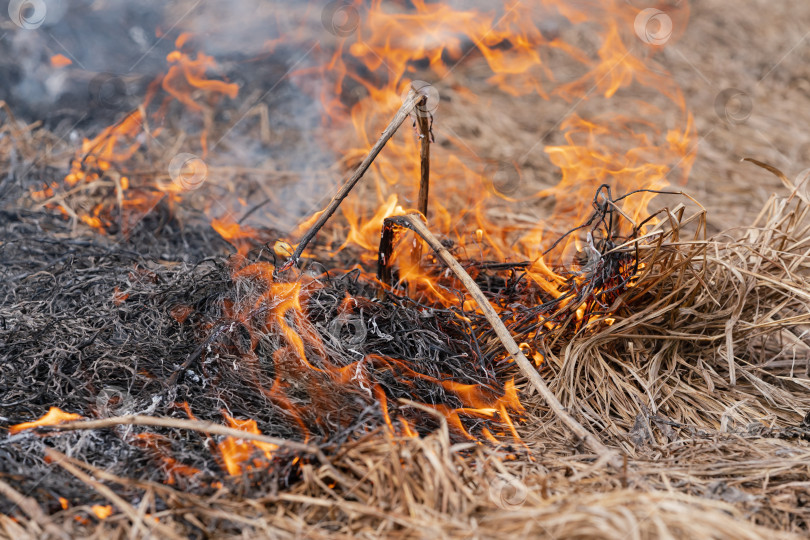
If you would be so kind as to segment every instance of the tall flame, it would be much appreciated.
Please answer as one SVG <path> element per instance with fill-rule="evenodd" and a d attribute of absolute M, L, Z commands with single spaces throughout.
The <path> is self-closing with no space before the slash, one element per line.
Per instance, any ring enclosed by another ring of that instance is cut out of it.
<path fill-rule="evenodd" d="M 553 214 L 530 228 L 495 223 L 486 210 L 505 194 L 487 192 L 485 185 L 495 171 L 487 170 L 487 158 L 471 155 L 466 143 L 450 130 L 444 133 L 439 110 L 435 129 L 445 144 L 432 155 L 431 227 L 484 257 L 533 261 L 531 275 L 541 287 L 555 290 L 550 263 L 540 255 L 565 227 L 548 230 L 549 224 L 573 226 L 587 214 L 594 191 L 601 183 L 611 184 L 616 192 L 644 189 L 658 190 L 674 182 L 684 183 L 695 157 L 695 129 L 680 88 L 653 60 L 655 49 L 635 34 L 634 21 L 640 11 L 622 0 L 573 3 L 557 0 L 508 1 L 488 11 L 457 9 L 450 4 L 413 1 L 413 8 L 401 12 L 381 0 L 373 0 L 367 8 L 354 3 L 360 14 L 357 30 L 338 40 L 333 56 L 318 68 L 302 69 L 292 74 L 294 81 L 316 76 L 334 81 L 321 95 L 328 122 L 337 127 L 349 120 L 359 145 L 346 153 L 361 155 L 374 143 L 381 126 L 399 104 L 402 93 L 417 73 L 441 91 L 446 89 L 454 99 L 481 104 L 481 99 L 462 87 L 452 76 L 458 65 L 481 55 L 492 74 L 487 81 L 505 95 L 563 99 L 575 105 L 588 100 L 613 98 L 634 85 L 649 88 L 670 103 L 678 113 L 678 125 L 660 134 L 657 126 L 663 123 L 664 111 L 646 103 L 639 106 L 640 115 L 607 114 L 587 119 L 573 113 L 558 124 L 567 144 L 545 146 L 549 161 L 563 173 L 558 186 L 532 194 L 520 193 L 521 203 L 552 197 L 557 202 Z M 343 246 L 354 245 L 372 253 L 376 247 L 368 230 L 390 211 L 394 194 L 401 201 L 415 200 L 419 174 L 417 137 L 399 137 L 390 141 L 367 175 L 375 180 L 376 205 L 368 205 L 368 196 L 347 199 L 342 210 L 350 228 Z M 558 24 L 587 25 L 588 33 L 599 37 L 601 43 L 594 56 L 559 37 L 560 30 L 550 31 L 548 20 Z M 567 56 L 566 69 L 580 65 L 580 77 L 559 84 L 550 57 Z M 646 217 L 650 194 L 626 200 L 622 209 L 637 220 Z M 346 109 L 340 98 L 347 86 L 359 86 L 366 96 Z M 682 27 L 688 15 L 688 5 L 680 5 L 672 15 Z M 474 242 L 470 231 L 482 231 L 485 242 Z M 561 249 L 570 253 L 574 247 L 563 245 Z"/>
<path fill-rule="evenodd" d="M 103 130 L 94 138 L 84 140 L 71 163 L 71 169 L 64 180 L 65 187 L 75 192 L 80 185 L 89 190 L 97 185 L 113 184 L 114 197 L 98 205 L 89 213 L 76 216 L 88 225 L 103 232 L 111 221 L 115 202 L 122 212 L 137 211 L 142 214 L 151 210 L 161 198 L 167 197 L 172 201 L 179 201 L 179 196 L 187 187 L 181 182 L 157 181 L 151 173 L 136 184 L 136 178 L 126 171 L 130 161 L 142 148 L 147 139 L 159 137 L 169 107 L 176 102 L 193 113 L 202 115 L 205 124 L 200 133 L 200 146 L 203 156 L 208 152 L 208 127 L 211 122 L 206 113 L 223 95 L 234 99 L 240 90 L 236 84 L 209 78 L 207 74 L 218 67 L 214 58 L 199 51 L 195 57 L 184 51 L 192 34 L 183 33 L 175 41 L 176 49 L 167 55 L 168 71 L 153 81 L 142 104 L 119 121 Z M 54 196 L 60 184 L 54 183 L 33 193 L 34 199 L 43 200 L 46 205 L 58 208 L 67 215 L 76 215 Z M 159 90 L 163 90 L 163 100 L 154 107 L 160 94 Z"/>

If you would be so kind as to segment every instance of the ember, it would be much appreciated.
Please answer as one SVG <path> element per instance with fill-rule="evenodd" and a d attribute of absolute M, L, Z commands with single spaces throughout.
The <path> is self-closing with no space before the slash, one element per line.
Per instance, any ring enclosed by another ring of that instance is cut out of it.
<path fill-rule="evenodd" d="M 769 538 L 778 533 L 806 532 L 810 518 L 800 493 L 810 431 L 807 392 L 810 319 L 807 174 L 795 179 L 758 159 L 727 165 L 726 175 L 771 175 L 775 192 L 745 226 L 719 233 L 713 216 L 718 194 L 706 193 L 709 210 L 685 191 L 693 168 L 699 171 L 698 127 L 704 142 L 715 128 L 730 138 L 752 113 L 751 97 L 734 88 L 717 91 L 710 117 L 693 98 L 695 80 L 707 77 L 687 59 L 701 50 L 686 27 L 708 15 L 684 2 L 568 2 L 553 0 L 486 2 L 362 0 L 283 4 L 256 1 L 162 3 L 150 0 L 136 6 L 9 1 L 8 41 L 0 34 L 0 50 L 20 59 L 0 102 L 0 368 L 0 413 L 7 431 L 0 446 L 1 531 L 11 537 L 68 536 L 188 537 L 272 535 L 414 536 L 508 535 Z"/>

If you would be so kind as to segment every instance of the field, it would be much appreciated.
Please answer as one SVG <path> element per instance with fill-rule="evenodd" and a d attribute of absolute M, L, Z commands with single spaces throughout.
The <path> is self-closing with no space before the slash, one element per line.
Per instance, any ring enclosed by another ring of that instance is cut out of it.
<path fill-rule="evenodd" d="M 130 8 L 103 3 L 70 8 L 55 22 L 27 29 L 11 19 L 0 23 L 0 106 L 0 537 L 239 538 L 801 538 L 810 528 L 810 217 L 810 39 L 810 6 L 758 1 L 660 1 L 650 13 L 638 1 L 499 3 L 488 20 L 488 3 L 331 3 L 289 6 L 245 0 L 228 7 L 212 2 L 149 3 Z M 295 261 L 289 255 L 344 180 L 359 166 L 392 117 L 404 121 L 337 212 Z M 422 239 L 404 230 L 422 222 L 414 210 L 430 147 L 430 198 Z M 120 47 L 106 51 L 90 45 L 121 33 Z"/>

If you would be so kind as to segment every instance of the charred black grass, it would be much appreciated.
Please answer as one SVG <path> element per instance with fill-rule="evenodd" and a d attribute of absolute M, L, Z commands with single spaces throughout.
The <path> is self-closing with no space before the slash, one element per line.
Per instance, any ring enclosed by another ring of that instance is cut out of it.
<path fill-rule="evenodd" d="M 35 419 L 54 406 L 92 418 L 134 414 L 224 422 L 224 416 L 254 420 L 263 434 L 317 445 L 346 481 L 309 454 L 283 448 L 234 477 L 227 475 L 217 447 L 223 437 L 179 429 L 128 426 L 72 432 L 40 431 L 7 436 L 0 444 L 0 480 L 34 501 L 49 515 L 62 515 L 60 496 L 69 501 L 66 516 L 81 516 L 83 505 L 110 503 L 104 496 L 64 468 L 44 460 L 47 447 L 69 456 L 133 505 L 146 504 L 184 534 L 194 536 L 250 530 L 294 531 L 301 517 L 322 532 L 385 527 L 381 508 L 410 508 L 406 513 L 434 512 L 442 530 L 454 531 L 459 514 L 473 520 L 484 507 L 488 530 L 507 530 L 515 520 L 493 497 L 509 477 L 527 489 L 524 511 L 561 534 L 585 524 L 607 527 L 592 514 L 567 507 L 554 494 L 578 493 L 580 503 L 637 513 L 639 520 L 655 509 L 667 528 L 701 534 L 721 523 L 736 535 L 764 538 L 758 525 L 794 531 L 806 528 L 808 517 L 799 487 L 807 452 L 806 343 L 801 336 L 807 325 L 806 207 L 799 201 L 774 198 L 744 235 L 706 239 L 703 213 L 686 214 L 683 206 L 662 210 L 643 237 L 605 191 L 594 200 L 594 215 L 578 233 L 586 248 L 568 273 L 566 301 L 545 297 L 527 277 L 527 262 L 469 261 L 465 263 L 517 339 L 527 341 L 543 355 L 542 374 L 557 395 L 594 433 L 628 455 L 628 469 L 619 480 L 596 471 L 517 376 L 526 412 L 513 414 L 526 447 L 511 443 L 507 433 L 499 449 L 468 442 L 462 432 L 412 402 L 457 409 L 465 403 L 441 382 L 475 385 L 482 397 L 498 398 L 515 373 L 487 325 L 476 312 L 432 304 L 394 288 L 378 299 L 378 285 L 357 272 L 319 271 L 300 275 L 303 318 L 291 312 L 268 324 L 276 300 L 267 294 L 273 278 L 238 273 L 265 256 L 233 257 L 208 227 L 181 226 L 171 218 L 144 224 L 127 236 L 76 235 L 64 219 L 45 212 L 5 211 L 0 256 L 0 364 L 2 368 L 0 413 L 6 426 Z M 463 427 L 472 435 L 506 430 L 494 419 L 462 416 Z M 290 353 L 281 323 L 305 336 L 306 367 Z M 426 253 L 425 266 L 448 291 L 459 287 Z M 399 428 L 404 418 L 421 438 L 393 438 L 386 428 L 387 419 Z M 137 522 L 112 518 L 97 530 L 133 530 Z M 581 495 L 585 478 L 611 496 Z M 398 527 L 417 531 L 423 522 L 397 520 Z M 15 503 L 8 501 L 1 511 L 19 516 Z M 549 496 L 556 513 L 544 514 Z M 244 500 L 257 511 L 246 514 Z"/>

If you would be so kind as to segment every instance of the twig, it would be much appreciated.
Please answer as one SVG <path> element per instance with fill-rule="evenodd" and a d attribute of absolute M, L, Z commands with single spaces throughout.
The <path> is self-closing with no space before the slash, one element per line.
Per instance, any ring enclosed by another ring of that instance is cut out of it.
<path fill-rule="evenodd" d="M 411 90 L 406 97 L 402 105 L 382 134 L 350 179 L 343 185 L 324 210 L 320 214 L 317 220 L 304 235 L 292 255 L 279 270 L 284 271 L 297 264 L 303 252 L 309 243 L 334 213 L 345 198 L 363 176 L 382 149 L 409 115 L 417 102 L 422 96 Z"/>
<path fill-rule="evenodd" d="M 409 228 L 422 237 L 438 256 L 453 272 L 464 285 L 483 312 L 484 316 L 492 326 L 501 342 L 518 367 L 544 399 L 553 412 L 573 434 L 579 438 L 587 447 L 618 470 L 622 468 L 622 459 L 613 451 L 608 448 L 568 413 L 540 376 L 530 361 L 526 358 L 502 321 L 479 287 L 457 260 L 430 231 L 419 215 L 409 214 L 409 215 L 392 217 L 388 219 L 401 226 Z"/>
<path fill-rule="evenodd" d="M 320 448 L 299 442 L 258 434 L 247 432 L 210 422 L 177 418 L 156 417 L 141 415 L 128 415 L 95 420 L 77 421 L 36 428 L 40 431 L 63 431 L 101 429 L 114 427 L 122 425 L 132 425 L 184 429 L 204 433 L 228 436 L 240 439 L 267 443 L 314 455 L 334 475 L 336 480 L 347 481 L 345 477 L 335 469 Z"/>
<path fill-rule="evenodd" d="M 130 519 L 133 525 L 141 521 L 136 510 L 124 499 L 107 486 L 83 471 L 76 465 L 72 463 L 73 459 L 51 448 L 45 448 L 45 455 L 55 463 L 80 480 L 89 486 L 112 503 Z M 159 531 L 162 537 L 180 540 L 183 538 L 176 534 L 173 530 L 159 522 L 155 522 L 151 520 L 147 520 L 147 527 Z"/>
<path fill-rule="evenodd" d="M 391 258 L 393 254 L 394 241 L 396 235 L 395 226 L 384 220 L 378 251 L 377 278 L 384 284 L 390 286 L 392 283 L 392 275 Z M 378 298 L 382 299 L 384 296 L 384 288 L 378 291 Z"/>
<path fill-rule="evenodd" d="M 416 106 L 417 123 L 419 128 L 420 136 L 420 187 L 418 197 L 417 209 L 421 212 L 423 216 L 428 217 L 428 207 L 430 176 L 430 155 L 431 133 L 431 122 L 430 113 L 424 110 L 428 99 L 426 95 Z"/>
<path fill-rule="evenodd" d="M 428 209 L 430 178 L 430 163 L 431 125 L 432 119 L 429 112 L 425 109 L 429 98 L 426 96 L 416 105 L 415 109 L 420 137 L 420 185 L 417 203 L 417 209 L 427 220 L 428 216 Z M 413 265 L 417 266 L 420 264 L 422 256 L 422 243 L 417 240 L 411 254 Z"/>

